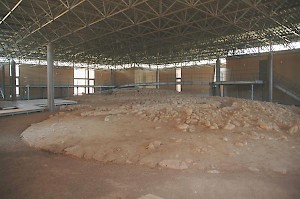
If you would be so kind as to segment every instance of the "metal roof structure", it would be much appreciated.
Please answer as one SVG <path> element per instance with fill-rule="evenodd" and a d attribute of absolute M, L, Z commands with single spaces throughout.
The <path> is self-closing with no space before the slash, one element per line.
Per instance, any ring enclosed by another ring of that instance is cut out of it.
<path fill-rule="evenodd" d="M 112 64 L 133 63 L 156 64 L 181 62 L 185 60 L 198 60 L 226 56 L 228 52 L 249 47 L 267 46 L 271 44 L 284 44 L 300 40 L 300 1 L 296 0 L 0 0 L 0 57 L 18 57 L 28 59 L 46 59 L 46 45 L 51 42 L 55 48 L 55 59 L 61 61 L 111 65 Z"/>

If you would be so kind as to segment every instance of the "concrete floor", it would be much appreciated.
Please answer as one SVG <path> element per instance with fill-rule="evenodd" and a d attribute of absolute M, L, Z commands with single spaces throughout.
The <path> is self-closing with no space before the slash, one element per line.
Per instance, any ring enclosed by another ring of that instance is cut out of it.
<path fill-rule="evenodd" d="M 9 101 L 0 101 L 0 117 L 2 116 L 13 115 L 30 113 L 37 112 L 41 112 L 47 109 L 47 99 L 38 99 L 34 100 L 29 100 Z M 65 105 L 74 104 L 78 103 L 76 101 L 59 99 L 55 99 L 55 102 L 54 102 L 56 106 Z"/>

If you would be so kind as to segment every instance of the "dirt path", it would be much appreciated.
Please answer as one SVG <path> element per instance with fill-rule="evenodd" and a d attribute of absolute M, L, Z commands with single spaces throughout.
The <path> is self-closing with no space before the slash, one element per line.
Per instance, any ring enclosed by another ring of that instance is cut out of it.
<path fill-rule="evenodd" d="M 146 194 L 151 193 L 164 198 L 172 198 L 176 199 L 183 198 L 290 198 L 300 198 L 300 174 L 296 171 L 289 173 L 283 174 L 271 172 L 233 171 L 229 171 L 217 174 L 204 172 L 196 169 L 186 170 L 173 170 L 157 167 L 153 169 L 144 166 L 123 164 L 103 163 L 95 161 L 54 154 L 48 152 L 36 150 L 27 146 L 21 142 L 19 136 L 30 124 L 42 121 L 48 117 L 49 113 L 36 113 L 36 114 L 16 116 L 14 117 L 0 118 L 0 192 L 1 198 L 120 198 L 130 198 L 134 199 Z"/>

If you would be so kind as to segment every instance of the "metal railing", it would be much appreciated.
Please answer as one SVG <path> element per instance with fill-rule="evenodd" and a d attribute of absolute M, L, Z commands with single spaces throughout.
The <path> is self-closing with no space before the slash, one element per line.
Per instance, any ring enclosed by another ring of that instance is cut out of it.
<path fill-rule="evenodd" d="M 278 86 L 295 96 L 299 99 L 300 99 L 300 84 L 295 82 L 290 79 L 289 79 L 278 73 L 274 72 L 274 83 L 275 87 Z"/>
<path fill-rule="evenodd" d="M 4 94 L 2 88 L 0 86 L 0 96 L 3 100 L 4 98 Z"/>
<path fill-rule="evenodd" d="M 228 71 L 223 71 L 220 75 L 220 79 L 224 81 L 252 81 L 259 80 L 259 72 L 256 70 L 230 70 Z"/>

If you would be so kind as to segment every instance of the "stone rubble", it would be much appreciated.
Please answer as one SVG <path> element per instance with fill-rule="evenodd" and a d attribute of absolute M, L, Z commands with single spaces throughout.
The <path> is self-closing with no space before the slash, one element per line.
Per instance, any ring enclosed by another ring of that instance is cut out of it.
<path fill-rule="evenodd" d="M 49 119 L 41 123 L 33 125 L 23 132 L 21 138 L 31 146 L 49 151 L 71 155 L 81 158 L 97 160 L 108 163 L 121 163 L 146 165 L 150 167 L 162 167 L 182 170 L 194 167 L 203 168 L 209 173 L 215 174 L 223 172 L 222 168 L 215 169 L 211 167 L 207 170 L 207 162 L 220 162 L 234 159 L 246 162 L 247 154 L 251 153 L 255 154 L 257 143 L 261 143 L 263 148 L 267 143 L 272 144 L 276 142 L 285 146 L 295 137 L 300 136 L 300 112 L 298 107 L 288 106 L 266 102 L 262 102 L 224 97 L 197 97 L 173 92 L 147 89 L 125 89 L 123 90 L 114 90 L 111 95 L 87 96 L 78 99 L 79 104 L 61 107 L 61 111 L 49 117 Z M 261 167 L 255 165 L 250 167 L 247 165 L 243 167 L 250 171 L 259 172 Z M 273 170 L 278 173 L 285 174 L 289 168 Z M 145 125 L 135 129 L 135 122 L 140 122 Z M 123 121 L 124 128 L 118 124 Z M 253 155 L 255 160 L 261 158 Z M 296 151 L 294 146 L 291 150 Z"/>
<path fill-rule="evenodd" d="M 182 161 L 174 159 L 171 159 L 167 160 L 161 160 L 163 161 L 159 162 L 159 166 L 168 168 L 173 169 L 183 170 L 184 169 L 188 169 L 187 163 L 184 161 Z"/>
<path fill-rule="evenodd" d="M 105 110 L 98 109 L 81 112 L 81 116 L 97 116 L 101 115 L 130 113 L 135 114 L 138 118 L 143 120 L 161 123 L 168 122 L 176 122 L 178 130 L 185 132 L 189 132 L 190 125 L 202 126 L 214 130 L 222 128 L 230 131 L 243 128 L 261 129 L 269 131 L 274 130 L 280 132 L 287 132 L 292 135 L 300 132 L 300 122 L 299 115 L 290 110 L 292 107 L 266 102 L 262 102 L 240 99 L 225 98 L 212 97 L 194 98 L 187 96 L 176 95 L 175 93 L 170 92 L 171 97 L 163 95 L 156 91 L 151 91 L 141 90 L 130 98 L 137 99 L 128 105 L 123 105 L 117 108 Z M 150 99 L 145 102 L 137 98 L 143 96 L 144 98 L 153 94 L 158 94 L 157 99 Z M 120 91 L 115 91 L 113 95 L 125 95 Z"/>

